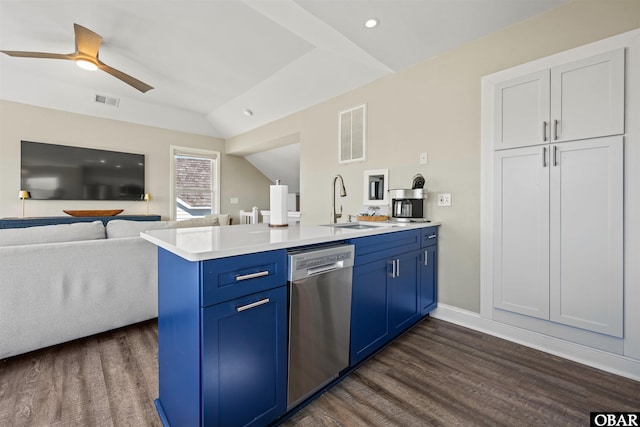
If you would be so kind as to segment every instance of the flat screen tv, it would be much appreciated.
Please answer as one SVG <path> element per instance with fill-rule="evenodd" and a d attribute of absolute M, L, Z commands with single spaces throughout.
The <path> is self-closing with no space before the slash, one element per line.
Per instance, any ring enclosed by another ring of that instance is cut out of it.
<path fill-rule="evenodd" d="M 145 155 L 26 141 L 21 141 L 21 189 L 29 191 L 32 199 L 45 200 L 142 200 L 144 192 Z"/>

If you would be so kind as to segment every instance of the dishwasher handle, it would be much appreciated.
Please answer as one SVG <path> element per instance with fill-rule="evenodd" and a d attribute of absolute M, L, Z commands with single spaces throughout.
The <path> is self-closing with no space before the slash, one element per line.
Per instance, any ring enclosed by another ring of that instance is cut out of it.
<path fill-rule="evenodd" d="M 339 261 L 334 263 L 323 265 L 318 267 L 308 268 L 306 272 L 307 272 L 306 276 L 308 277 L 340 269 L 344 267 L 344 261 Z"/>

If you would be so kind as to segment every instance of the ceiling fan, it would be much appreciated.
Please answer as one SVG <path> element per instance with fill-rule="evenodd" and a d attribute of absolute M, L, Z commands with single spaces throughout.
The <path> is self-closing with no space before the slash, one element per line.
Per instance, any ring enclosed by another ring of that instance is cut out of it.
<path fill-rule="evenodd" d="M 75 38 L 75 44 L 76 48 L 75 52 L 68 54 L 63 54 L 36 52 L 13 51 L 1 50 L 0 51 L 10 56 L 32 58 L 62 59 L 75 61 L 77 65 L 83 68 L 91 70 L 99 69 L 117 78 L 144 93 L 154 88 L 153 87 L 131 76 L 109 66 L 101 61 L 98 57 L 99 49 L 102 42 L 102 37 L 90 30 L 78 24 L 74 24 Z"/>

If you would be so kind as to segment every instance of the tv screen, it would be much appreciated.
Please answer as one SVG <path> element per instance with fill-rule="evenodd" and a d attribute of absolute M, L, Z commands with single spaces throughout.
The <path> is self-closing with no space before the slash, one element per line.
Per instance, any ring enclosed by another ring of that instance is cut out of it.
<path fill-rule="evenodd" d="M 45 200 L 55 199 L 64 200 L 141 200 L 144 193 L 145 159 L 144 155 L 35 142 L 21 141 L 21 189 L 29 191 L 32 199 Z"/>

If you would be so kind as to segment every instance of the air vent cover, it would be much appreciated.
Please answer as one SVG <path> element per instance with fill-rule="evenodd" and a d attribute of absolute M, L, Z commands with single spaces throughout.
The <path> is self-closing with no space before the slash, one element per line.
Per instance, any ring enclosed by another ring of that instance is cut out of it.
<path fill-rule="evenodd" d="M 94 99 L 95 102 L 116 107 L 120 106 L 119 105 L 119 98 L 111 97 L 103 95 L 97 94 L 95 94 Z"/>

